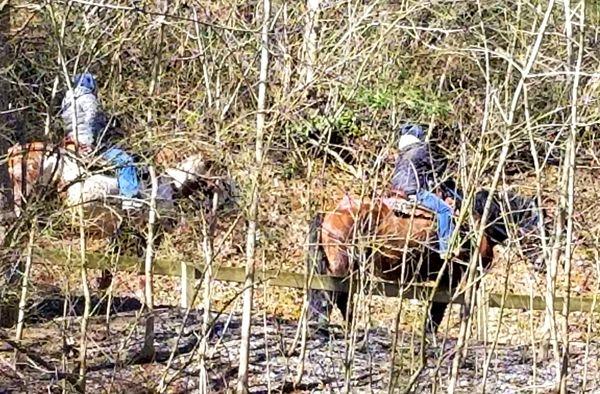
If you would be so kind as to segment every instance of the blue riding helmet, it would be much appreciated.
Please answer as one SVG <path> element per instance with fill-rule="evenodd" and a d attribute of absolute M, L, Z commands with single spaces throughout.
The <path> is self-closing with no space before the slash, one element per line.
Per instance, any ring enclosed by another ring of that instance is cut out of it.
<path fill-rule="evenodd" d="M 84 87 L 94 92 L 96 91 L 97 86 L 95 78 L 91 73 L 87 72 L 86 73 L 80 74 L 75 75 L 72 82 L 75 88 L 79 86 Z"/>
<path fill-rule="evenodd" d="M 419 139 L 420 140 L 424 140 L 425 134 L 425 133 L 423 129 L 420 125 L 412 124 L 406 124 L 401 127 L 400 131 L 400 135 L 411 135 Z"/>

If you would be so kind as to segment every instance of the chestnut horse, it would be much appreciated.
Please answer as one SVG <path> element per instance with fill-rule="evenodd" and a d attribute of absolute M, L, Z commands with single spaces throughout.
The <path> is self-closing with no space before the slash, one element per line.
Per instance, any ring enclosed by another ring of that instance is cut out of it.
<path fill-rule="evenodd" d="M 8 168 L 13 190 L 15 215 L 19 218 L 23 213 L 24 205 L 42 197 L 58 195 L 66 204 L 69 209 L 83 204 L 86 234 L 99 238 L 110 238 L 113 242 L 118 238 L 124 219 L 129 217 L 120 209 L 118 180 L 113 172 L 101 163 L 83 164 L 82 159 L 77 153 L 75 144 L 66 138 L 59 147 L 40 142 L 13 145 L 8 152 Z M 220 191 L 219 182 L 205 177 L 206 163 L 201 155 L 192 155 L 157 176 L 158 183 L 157 206 L 159 222 L 157 223 L 162 230 L 174 230 L 175 219 L 167 214 L 175 208 L 175 203 L 197 192 L 208 193 Z M 138 213 L 130 218 L 129 222 L 135 241 L 136 252 L 139 256 L 145 249 L 145 237 L 141 235 L 148 215 Z M 143 200 L 148 200 L 150 196 L 150 184 L 142 179 L 141 183 Z M 110 282 L 112 275 L 105 270 L 99 282 L 100 289 L 106 287 Z M 154 242 L 160 242 L 160 231 Z M 88 156 L 88 161 L 96 160 Z M 92 171 L 95 164 L 97 171 Z"/>
<path fill-rule="evenodd" d="M 332 212 L 318 214 L 313 220 L 310 227 L 307 266 L 308 270 L 317 274 L 347 277 L 354 273 L 367 270 L 373 275 L 385 280 L 407 283 L 412 280 L 425 281 L 436 279 L 441 271 L 440 288 L 453 292 L 457 288 L 465 274 L 475 241 L 469 241 L 460 249 L 460 253 L 446 264 L 435 251 L 436 241 L 436 223 L 434 214 L 400 197 L 367 200 L 361 201 L 346 196 Z M 506 225 L 516 225 L 523 238 L 522 244 L 531 246 L 541 232 L 541 218 L 534 200 L 511 193 L 492 196 L 487 223 L 479 248 L 481 264 L 484 270 L 490 267 L 494 256 L 494 246 L 504 243 L 510 237 Z M 310 290 L 309 297 L 311 319 L 318 314 L 329 318 L 331 304 L 336 304 L 347 322 L 352 322 L 352 294 L 344 292 L 330 292 Z M 429 332 L 436 332 L 444 316 L 448 303 L 435 301 L 430 306 L 427 328 Z M 481 190 L 475 194 L 471 212 L 476 222 L 480 222 L 489 194 L 488 190 Z M 529 247 L 523 251 L 529 261 L 540 263 L 539 248 Z M 467 229 L 463 226 L 459 231 L 464 235 Z M 457 206 L 462 202 L 458 197 Z"/>

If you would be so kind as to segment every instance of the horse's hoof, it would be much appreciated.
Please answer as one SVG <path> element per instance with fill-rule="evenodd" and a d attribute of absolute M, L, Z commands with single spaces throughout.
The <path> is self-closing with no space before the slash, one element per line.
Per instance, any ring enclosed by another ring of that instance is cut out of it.
<path fill-rule="evenodd" d="M 356 349 L 362 352 L 364 352 L 367 350 L 369 341 L 369 331 L 367 328 L 363 333 L 359 333 L 357 336 Z"/>
<path fill-rule="evenodd" d="M 325 325 L 317 325 L 312 333 L 319 336 L 324 336 L 329 337 L 331 333 L 329 326 Z"/>

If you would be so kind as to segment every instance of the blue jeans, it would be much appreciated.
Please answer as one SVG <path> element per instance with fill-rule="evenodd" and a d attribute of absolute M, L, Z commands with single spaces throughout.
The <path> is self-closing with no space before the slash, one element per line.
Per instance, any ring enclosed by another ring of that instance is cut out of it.
<path fill-rule="evenodd" d="M 454 224 L 452 218 L 452 208 L 436 195 L 426 190 L 421 190 L 416 193 L 416 199 L 420 204 L 436 213 L 438 221 L 438 232 L 439 252 L 444 253 L 448 251 L 448 245 L 449 239 L 454 230 Z"/>
<path fill-rule="evenodd" d="M 140 185 L 136 168 L 132 157 L 127 153 L 121 149 L 116 147 L 111 147 L 102 153 L 102 157 L 116 167 L 120 195 L 127 198 L 132 198 L 138 196 L 140 189 Z"/>

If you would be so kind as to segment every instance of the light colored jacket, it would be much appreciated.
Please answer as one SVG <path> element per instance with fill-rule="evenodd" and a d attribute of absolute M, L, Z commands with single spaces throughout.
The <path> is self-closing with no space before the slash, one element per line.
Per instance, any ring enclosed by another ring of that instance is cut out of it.
<path fill-rule="evenodd" d="M 88 146 L 93 146 L 96 142 L 97 137 L 105 128 L 107 124 L 107 119 L 102 111 L 97 97 L 91 89 L 79 85 L 75 89 L 67 91 L 62 102 L 61 111 L 61 115 L 64 122 L 67 135 L 81 145 Z M 74 121 L 76 125 L 74 128 Z"/>

